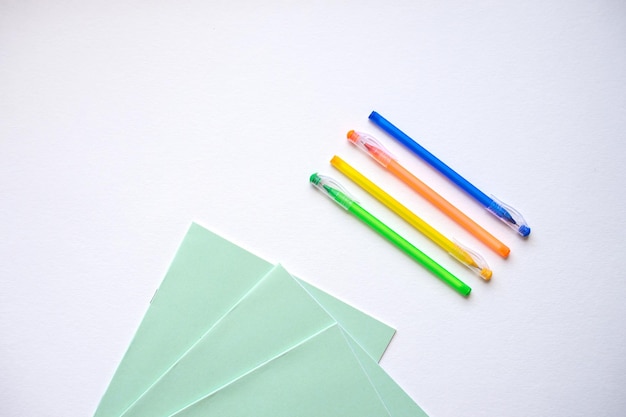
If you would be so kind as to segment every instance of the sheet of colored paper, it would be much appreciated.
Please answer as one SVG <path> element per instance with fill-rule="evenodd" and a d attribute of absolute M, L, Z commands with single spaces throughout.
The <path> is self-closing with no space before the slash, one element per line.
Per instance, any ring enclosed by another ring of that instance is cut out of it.
<path fill-rule="evenodd" d="M 365 415 L 357 412 L 363 410 L 388 410 L 387 402 L 373 382 L 385 379 L 375 370 L 373 379 L 369 375 L 352 349 L 362 350 L 357 344 L 349 345 L 346 336 L 331 338 L 325 332 L 337 323 L 286 270 L 278 266 L 269 273 L 223 317 L 142 396 L 124 413 L 122 417 L 167 417 L 184 408 L 205 398 L 213 399 L 218 392 L 232 385 L 248 387 L 250 383 L 237 381 L 247 378 L 257 381 L 256 370 L 263 369 L 262 373 L 272 379 L 271 383 L 283 386 L 279 392 L 300 387 L 292 395 L 300 395 L 307 398 L 293 399 L 277 408 L 298 415 L 314 415 L 321 407 L 309 398 L 323 399 L 324 407 L 330 407 L 328 402 L 332 402 L 335 413 L 326 415 Z M 325 352 L 305 364 L 282 359 L 286 356 L 300 357 L 292 352 L 309 351 L 308 343 L 317 346 L 323 333 Z M 257 405 L 261 402 L 279 400 L 275 395 L 260 400 L 253 386 L 247 396 L 238 396 L 235 409 L 242 403 L 249 402 Z M 307 405 L 307 410 L 286 407 L 298 401 Z M 398 393 L 391 389 L 390 402 L 396 400 L 403 391 L 396 386 Z M 421 409 L 406 396 L 413 411 Z M 332 355 L 334 350 L 341 360 L 343 366 L 337 366 L 337 358 Z M 230 409 L 225 409 L 223 415 L 232 415 Z M 373 359 L 363 353 L 366 358 L 377 366 Z M 390 391 L 387 383 L 381 391 Z M 397 415 L 385 413 L 372 415 Z M 322 382 L 325 387 L 317 387 Z M 275 404 L 272 412 L 277 411 Z"/>
<path fill-rule="evenodd" d="M 176 413 L 171 417 L 202 417 L 214 415 L 222 415 L 232 417 L 264 416 L 279 417 L 379 417 L 383 416 L 404 417 L 428 417 L 425 413 L 389 378 L 375 361 L 356 344 L 356 349 L 360 350 L 363 361 L 355 361 L 356 356 L 346 347 L 350 337 L 339 331 L 341 326 L 333 325 L 311 339 L 269 362 Z M 377 389 L 373 392 L 370 385 L 365 384 L 363 380 L 364 371 Z"/>
<path fill-rule="evenodd" d="M 246 417 L 252 416 L 259 417 L 380 417 L 391 416 L 378 394 L 368 380 L 366 375 L 346 341 L 338 325 L 334 324 L 270 362 L 253 370 L 241 378 L 235 380 L 210 395 L 175 414 L 176 417 L 198 417 L 213 416 Z"/>
<path fill-rule="evenodd" d="M 427 415 L 413 400 L 404 390 L 400 388 L 394 380 L 382 369 L 380 365 L 369 356 L 353 339 L 348 336 L 347 339 L 352 347 L 356 357 L 368 376 L 368 377 L 382 399 L 390 415 L 394 417 L 427 417 Z"/>
<path fill-rule="evenodd" d="M 95 413 L 95 417 L 118 417 L 172 365 L 185 352 L 266 274 L 272 269 L 273 265 L 196 224 L 192 224 L 151 304 Z M 336 315 L 336 320 L 344 326 L 346 330 L 374 359 L 379 360 L 394 333 L 393 329 L 311 286 L 307 286 L 314 296 L 322 296 L 320 302 Z"/>

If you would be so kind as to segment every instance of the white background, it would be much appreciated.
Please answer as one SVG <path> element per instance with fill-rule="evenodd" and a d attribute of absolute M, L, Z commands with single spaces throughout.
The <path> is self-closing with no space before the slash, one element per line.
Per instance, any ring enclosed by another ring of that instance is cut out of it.
<path fill-rule="evenodd" d="M 626 193 L 624 189 L 626 146 L 626 7 L 622 1 L 265 1 L 4 1 L 0 7 L 0 416 L 74 417 L 92 415 L 192 220 L 200 223 L 398 329 L 381 365 L 432 417 L 467 416 L 626 416 L 626 274 L 624 270 Z M 400 162 L 511 247 L 510 260 L 502 260 L 345 141 L 350 128 L 373 133 L 395 153 Z M 334 170 L 327 161 L 337 153 L 445 234 L 483 253 L 495 272 L 490 284 L 481 281 Z M 340 180 L 364 206 L 473 287 L 472 295 L 465 300 L 320 194 L 307 181 L 316 170 Z M 474 183 L 520 210 L 534 231 L 526 242 L 366 120 L 372 109 L 378 111 Z"/>

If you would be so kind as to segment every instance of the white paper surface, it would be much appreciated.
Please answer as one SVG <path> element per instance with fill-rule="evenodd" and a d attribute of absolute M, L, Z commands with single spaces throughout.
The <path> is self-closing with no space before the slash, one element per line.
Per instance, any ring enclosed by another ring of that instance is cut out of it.
<path fill-rule="evenodd" d="M 626 120 L 626 6 L 615 1 L 495 2 L 336 2 L 166 1 L 157 3 L 118 1 L 55 2 L 27 1 L 0 3 L 0 286 L 0 414 L 8 416 L 83 416 L 92 414 L 191 221 L 200 223 L 398 329 L 381 365 L 433 417 L 624 415 L 626 408 L 625 322 L 623 263 L 626 197 L 623 185 Z M 327 162 L 337 153 L 442 232 L 482 252 L 494 271 L 492 283 L 483 283 L 359 189 L 350 189 L 365 207 L 472 286 L 470 299 L 463 299 L 313 189 L 307 179 L 314 172 L 336 175 Z M 511 258 L 502 261 L 347 143 L 345 135 L 350 128 L 375 134 L 409 169 L 512 248 Z M 521 240 L 444 179 L 372 126 L 366 116 L 376 109 L 484 191 L 514 206 L 525 216 L 533 230 L 529 241 Z"/>

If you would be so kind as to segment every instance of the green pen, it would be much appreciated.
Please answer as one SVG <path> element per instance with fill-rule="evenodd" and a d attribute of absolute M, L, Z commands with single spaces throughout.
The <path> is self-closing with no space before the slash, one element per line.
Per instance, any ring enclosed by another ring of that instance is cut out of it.
<path fill-rule="evenodd" d="M 347 211 L 369 226 L 436 276 L 463 296 L 468 296 L 471 291 L 470 287 L 440 265 L 360 206 L 348 193 L 341 185 L 331 178 L 315 173 L 310 178 L 311 183 L 331 199 Z"/>

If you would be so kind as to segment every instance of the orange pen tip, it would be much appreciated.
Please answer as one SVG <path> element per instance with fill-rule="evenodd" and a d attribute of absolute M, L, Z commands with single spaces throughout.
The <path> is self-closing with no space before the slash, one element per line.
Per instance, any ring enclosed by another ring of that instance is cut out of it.
<path fill-rule="evenodd" d="M 347 137 L 350 141 L 355 142 L 356 142 L 358 135 L 354 130 L 350 130 L 347 134 Z"/>

